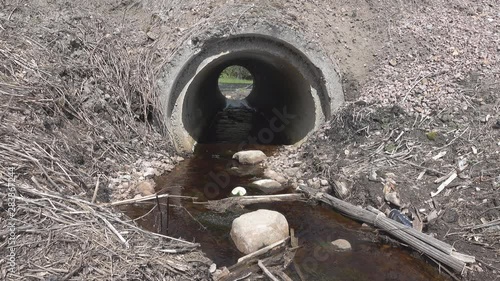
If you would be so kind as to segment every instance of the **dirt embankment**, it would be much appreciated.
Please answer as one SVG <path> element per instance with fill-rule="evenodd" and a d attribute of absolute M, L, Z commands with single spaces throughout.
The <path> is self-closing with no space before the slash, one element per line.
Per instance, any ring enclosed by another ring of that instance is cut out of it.
<path fill-rule="evenodd" d="M 303 182 L 321 188 L 320 179 L 327 179 L 332 186 L 348 187 L 347 201 L 364 206 L 371 205 L 384 210 L 395 208 L 405 211 L 409 216 L 423 221 L 423 231 L 454 245 L 457 249 L 475 256 L 479 260 L 466 280 L 494 280 L 499 278 L 499 260 L 500 174 L 500 93 L 499 34 L 500 16 L 492 1 L 449 3 L 433 2 L 392 7 L 395 16 L 380 21 L 388 23 L 378 37 L 384 39 L 382 48 L 371 54 L 377 59 L 363 79 L 352 79 L 347 70 L 345 89 L 352 102 L 337 114 L 334 119 L 313 135 L 307 143 L 296 149 L 287 149 L 270 163 L 286 174 L 299 173 L 291 179 L 298 184 Z M 387 201 L 383 190 L 389 187 L 398 193 L 399 207 Z M 458 176 L 437 195 L 430 196 L 456 170 Z"/>
<path fill-rule="evenodd" d="M 131 251 L 114 251 L 116 259 L 102 260 L 103 251 L 122 246 L 119 235 L 104 243 L 95 238 L 113 235 L 106 222 L 111 220 L 119 232 L 137 230 L 113 221 L 120 217 L 106 209 L 75 201 L 76 197 L 89 202 L 97 189 L 96 203 L 107 202 L 122 172 L 132 172 L 139 160 L 174 162 L 172 144 L 162 134 L 161 124 L 155 124 L 157 91 L 155 78 L 181 41 L 229 13 L 239 13 L 241 18 L 259 16 L 259 10 L 274 9 L 281 22 L 300 28 L 305 35 L 321 44 L 332 59 L 336 60 L 343 73 L 346 96 L 350 101 L 363 100 L 343 111 L 305 144 L 295 156 L 305 164 L 301 167 L 304 180 L 322 175 L 330 180 L 341 178 L 353 184 L 350 201 L 378 205 L 382 184 L 368 181 L 365 176 L 374 170 L 380 180 L 392 171 L 403 203 L 422 209 L 438 211 L 438 218 L 427 224 L 427 230 L 483 259 L 472 278 L 495 279 L 498 274 L 498 233 L 469 227 L 498 218 L 498 150 L 499 132 L 494 126 L 498 119 L 499 67 L 498 62 L 500 17 L 494 1 L 447 3 L 441 1 L 402 4 L 397 1 L 287 1 L 183 1 L 32 1 L 28 3 L 0 2 L 0 110 L 1 225 L 6 227 L 8 212 L 6 187 L 14 174 L 17 185 L 43 193 L 56 194 L 50 201 L 19 188 L 18 229 L 17 245 L 33 245 L 20 247 L 17 258 L 19 269 L 14 277 L 22 280 L 30 275 L 45 278 L 79 276 L 86 279 L 125 276 L 141 278 L 182 275 L 187 279 L 206 279 L 208 265 L 199 252 L 165 239 L 150 259 L 140 258 Z M 406 163 L 410 162 L 446 173 L 453 168 L 460 157 L 467 158 L 469 166 L 459 184 L 430 200 L 429 193 L 435 190 L 435 175 L 426 173 L 420 181 L 414 181 L 422 170 Z M 132 249 L 158 243 L 148 235 L 129 238 Z M 83 256 L 81 261 L 69 257 L 57 266 L 52 263 L 61 257 L 60 246 L 54 248 L 51 241 L 64 241 L 66 257 Z M 94 223 L 79 225 L 79 234 L 51 231 L 89 220 Z M 404 109 L 384 110 L 377 106 L 397 103 Z M 428 160 L 440 151 L 448 151 L 441 160 Z M 0 265 L 0 274 L 4 278 L 8 265 L 4 260 Z M 431 140 L 426 134 L 436 130 L 436 137 Z M 32 252 L 42 259 L 30 260 Z M 35 203 L 38 216 L 31 212 Z M 3 242 L 8 233 L 1 233 Z M 93 216 L 100 213 L 105 219 Z"/>

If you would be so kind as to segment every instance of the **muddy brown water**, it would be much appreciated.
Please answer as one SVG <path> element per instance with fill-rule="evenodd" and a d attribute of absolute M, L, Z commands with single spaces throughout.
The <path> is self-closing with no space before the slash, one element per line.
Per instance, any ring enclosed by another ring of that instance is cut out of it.
<path fill-rule="evenodd" d="M 324 206 L 312 206 L 302 202 L 288 203 L 258 204 L 220 214 L 206 209 L 203 205 L 195 204 L 190 200 L 171 199 L 167 231 L 166 200 L 160 198 L 163 215 L 163 230 L 160 229 L 159 214 L 156 210 L 145 216 L 154 206 L 154 204 L 140 204 L 124 206 L 123 210 L 133 219 L 143 216 L 137 223 L 149 230 L 199 243 L 204 253 L 220 267 L 233 265 L 242 254 L 236 249 L 229 236 L 232 220 L 244 213 L 262 208 L 278 211 L 285 215 L 291 228 L 295 229 L 301 248 L 297 250 L 293 264 L 286 272 L 295 280 L 300 280 L 294 267 L 298 266 L 308 280 L 449 280 L 439 274 L 436 269 L 421 258 L 415 257 L 409 251 L 379 243 L 372 232 L 361 227 L 360 223 L 351 220 Z M 263 170 L 259 167 L 242 166 L 231 159 L 232 154 L 237 151 L 237 145 L 219 144 L 198 145 L 193 157 L 182 162 L 172 172 L 157 178 L 158 192 L 197 197 L 199 201 L 225 198 L 234 187 L 247 185 L 254 179 L 261 178 Z M 329 242 L 340 238 L 347 239 L 352 244 L 352 252 L 334 252 Z M 252 148 L 261 149 L 268 155 L 276 151 L 276 146 L 253 145 Z M 259 194 L 258 191 L 249 189 L 249 194 Z M 218 193 L 212 190 L 215 185 L 219 186 Z"/>
<path fill-rule="evenodd" d="M 297 272 L 301 272 L 307 280 L 420 280 L 448 280 L 422 258 L 408 250 L 380 243 L 373 231 L 362 227 L 360 223 L 351 220 L 325 206 L 313 205 L 304 202 L 257 204 L 220 213 L 208 210 L 200 202 L 228 197 L 232 189 L 237 186 L 247 187 L 254 180 L 262 178 L 263 170 L 261 166 L 240 165 L 237 161 L 232 160 L 232 155 L 242 149 L 260 149 L 270 156 L 278 150 L 280 146 L 253 144 L 244 146 L 242 141 L 257 128 L 262 127 L 265 119 L 259 118 L 257 113 L 245 109 L 240 112 L 231 109 L 218 116 L 207 136 L 213 143 L 198 144 L 192 157 L 180 163 L 173 171 L 157 178 L 157 193 L 195 197 L 197 204 L 191 199 L 170 198 L 167 219 L 167 199 L 160 199 L 161 213 L 155 209 L 155 203 L 146 203 L 123 206 L 122 210 L 146 229 L 168 235 L 199 243 L 203 251 L 218 267 L 234 265 L 243 254 L 239 252 L 231 240 L 229 233 L 234 219 L 242 214 L 259 209 L 274 210 L 284 214 L 299 240 L 300 247 L 296 252 L 293 263 L 286 269 L 286 273 L 295 280 L 301 280 Z M 340 238 L 348 240 L 352 246 L 352 250 L 347 252 L 335 252 L 330 242 Z M 258 190 L 247 188 L 248 195 L 260 194 Z M 290 189 L 283 193 L 294 191 Z"/>

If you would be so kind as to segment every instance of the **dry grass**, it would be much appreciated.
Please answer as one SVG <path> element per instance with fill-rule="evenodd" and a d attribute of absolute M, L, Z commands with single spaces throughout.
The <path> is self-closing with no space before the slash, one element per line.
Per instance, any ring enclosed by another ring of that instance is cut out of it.
<path fill-rule="evenodd" d="M 0 13 L 0 168 L 0 279 L 25 280 L 207 280 L 207 259 L 201 255 L 195 244 L 154 234 L 137 228 L 134 222 L 99 203 L 91 203 L 94 189 L 98 187 L 97 202 L 108 202 L 108 179 L 124 164 L 133 162 L 147 151 L 154 151 L 172 155 L 172 144 L 160 134 L 161 124 L 152 124 L 153 116 L 162 114 L 152 111 L 156 98 L 155 78 L 164 62 L 154 42 L 138 39 L 133 26 L 128 29 L 119 6 L 114 13 L 105 14 L 91 3 L 66 3 L 66 11 L 55 4 L 34 1 L 25 6 L 0 2 L 0 11 L 11 11 L 7 14 Z M 15 234 L 15 272 L 7 273 L 10 267 L 6 258 L 11 246 L 8 237 Z M 13 200 L 16 204 L 16 213 L 9 217 L 14 208 L 7 203 Z M 16 189 L 16 195 L 8 194 L 11 185 Z M 11 232 L 7 226 L 12 223 L 16 226 Z"/>

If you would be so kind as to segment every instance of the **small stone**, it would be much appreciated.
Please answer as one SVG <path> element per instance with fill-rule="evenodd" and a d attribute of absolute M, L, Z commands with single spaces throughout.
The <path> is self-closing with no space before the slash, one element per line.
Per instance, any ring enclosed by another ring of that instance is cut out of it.
<path fill-rule="evenodd" d="M 427 222 L 431 222 L 435 220 L 436 218 L 437 220 L 438 214 L 436 210 L 434 210 L 430 212 L 428 216 L 427 214 Z"/>
<path fill-rule="evenodd" d="M 245 193 L 247 193 L 245 188 L 243 187 L 238 187 L 234 188 L 231 192 L 231 195 L 234 196 L 243 196 L 247 194 Z"/>
<path fill-rule="evenodd" d="M 300 169 L 297 167 L 293 168 L 289 168 L 284 170 L 284 172 L 287 176 L 291 177 L 296 176 Z"/>
<path fill-rule="evenodd" d="M 315 189 L 319 189 L 320 187 L 321 186 L 319 181 L 315 181 L 314 179 L 308 179 L 307 182 L 308 186 Z"/>
<path fill-rule="evenodd" d="M 333 190 L 337 198 L 343 199 L 347 197 L 350 191 L 349 185 L 344 181 L 334 180 L 333 183 Z"/>
<path fill-rule="evenodd" d="M 142 195 L 140 194 L 138 194 L 134 196 L 134 199 L 138 199 L 142 198 Z"/>
<path fill-rule="evenodd" d="M 329 184 L 329 182 L 327 180 L 323 179 L 320 181 L 321 186 L 328 186 Z"/>
<path fill-rule="evenodd" d="M 336 251 L 350 251 L 352 248 L 350 242 L 344 239 L 338 239 L 332 242 L 331 243 Z"/>
<path fill-rule="evenodd" d="M 371 226 L 365 223 L 362 223 L 361 228 L 364 229 L 368 229 L 366 230 L 370 229 L 373 229 Z"/>
<path fill-rule="evenodd" d="M 264 177 L 266 177 L 270 179 L 274 180 L 282 184 L 286 183 L 287 180 L 282 176 L 280 175 L 276 172 L 274 170 L 266 169 L 264 172 Z"/>
<path fill-rule="evenodd" d="M 215 263 L 212 263 L 209 268 L 209 272 L 212 273 L 214 273 L 216 271 L 217 267 Z"/>
<path fill-rule="evenodd" d="M 397 192 L 389 192 L 384 195 L 385 200 L 391 203 L 396 206 L 400 207 L 401 205 L 401 203 L 399 195 Z"/>
<path fill-rule="evenodd" d="M 147 37 L 152 40 L 157 40 L 159 38 L 159 34 L 155 32 L 151 31 L 150 31 L 146 33 Z"/>
<path fill-rule="evenodd" d="M 155 193 L 154 185 L 155 187 L 155 185 L 153 181 L 143 181 L 136 186 L 136 191 L 143 196 L 151 195 Z"/>
<path fill-rule="evenodd" d="M 146 169 L 143 175 L 145 179 L 151 179 L 155 177 L 158 173 L 157 169 L 150 167 Z"/>
<path fill-rule="evenodd" d="M 298 166 L 302 165 L 303 162 L 301 161 L 295 161 L 292 166 L 295 167 L 300 167 Z"/>
<path fill-rule="evenodd" d="M 280 183 L 274 180 L 268 179 L 261 179 L 263 180 L 259 180 L 252 182 L 252 185 L 257 186 L 255 187 L 267 194 L 276 193 L 281 191 L 285 189 Z"/>
<path fill-rule="evenodd" d="M 241 151 L 234 154 L 232 158 L 237 160 L 242 164 L 249 164 L 251 165 L 259 163 L 265 160 L 267 157 L 262 151 L 258 150 L 249 150 L 247 151 Z"/>
<path fill-rule="evenodd" d="M 397 65 L 397 61 L 395 59 L 391 59 L 390 61 L 389 59 L 389 65 L 393 66 L 393 67 Z"/>
<path fill-rule="evenodd" d="M 368 178 L 370 181 L 374 181 L 374 182 L 378 181 L 378 176 L 376 172 L 376 170 L 371 170 L 369 175 Z"/>

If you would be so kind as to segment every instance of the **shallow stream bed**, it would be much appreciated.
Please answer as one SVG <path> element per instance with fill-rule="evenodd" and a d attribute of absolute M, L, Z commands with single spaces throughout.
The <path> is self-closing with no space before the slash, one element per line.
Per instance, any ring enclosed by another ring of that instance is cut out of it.
<path fill-rule="evenodd" d="M 293 280 L 301 280 L 297 274 L 297 267 L 307 280 L 449 280 L 438 273 L 437 269 L 415 253 L 407 250 L 381 243 L 373 229 L 363 228 L 360 223 L 351 220 L 326 207 L 305 202 L 257 204 L 221 213 L 217 213 L 206 209 L 203 204 L 196 204 L 190 199 L 169 198 L 169 209 L 167 218 L 167 199 L 160 199 L 162 215 L 155 209 L 155 203 L 145 203 L 126 206 L 121 208 L 132 218 L 141 218 L 137 220 L 140 225 L 149 230 L 199 243 L 203 251 L 218 267 L 234 265 L 243 254 L 238 251 L 232 242 L 229 233 L 233 219 L 244 213 L 259 209 L 268 209 L 280 212 L 287 218 L 290 227 L 294 229 L 301 247 L 297 250 L 293 262 L 286 272 Z M 239 186 L 247 187 L 253 180 L 262 178 L 263 168 L 259 166 L 244 166 L 231 159 L 233 154 L 238 151 L 238 145 L 222 144 L 199 144 L 193 156 L 179 164 L 173 171 L 156 179 L 158 192 L 174 195 L 197 197 L 196 202 L 226 198 L 234 187 Z M 340 238 L 348 240 L 352 246 L 352 250 L 345 252 L 335 252 L 330 242 Z M 268 156 L 277 150 L 278 146 L 253 145 L 245 147 L 263 150 Z M 255 190 L 249 189 L 249 195 L 260 194 Z"/>

